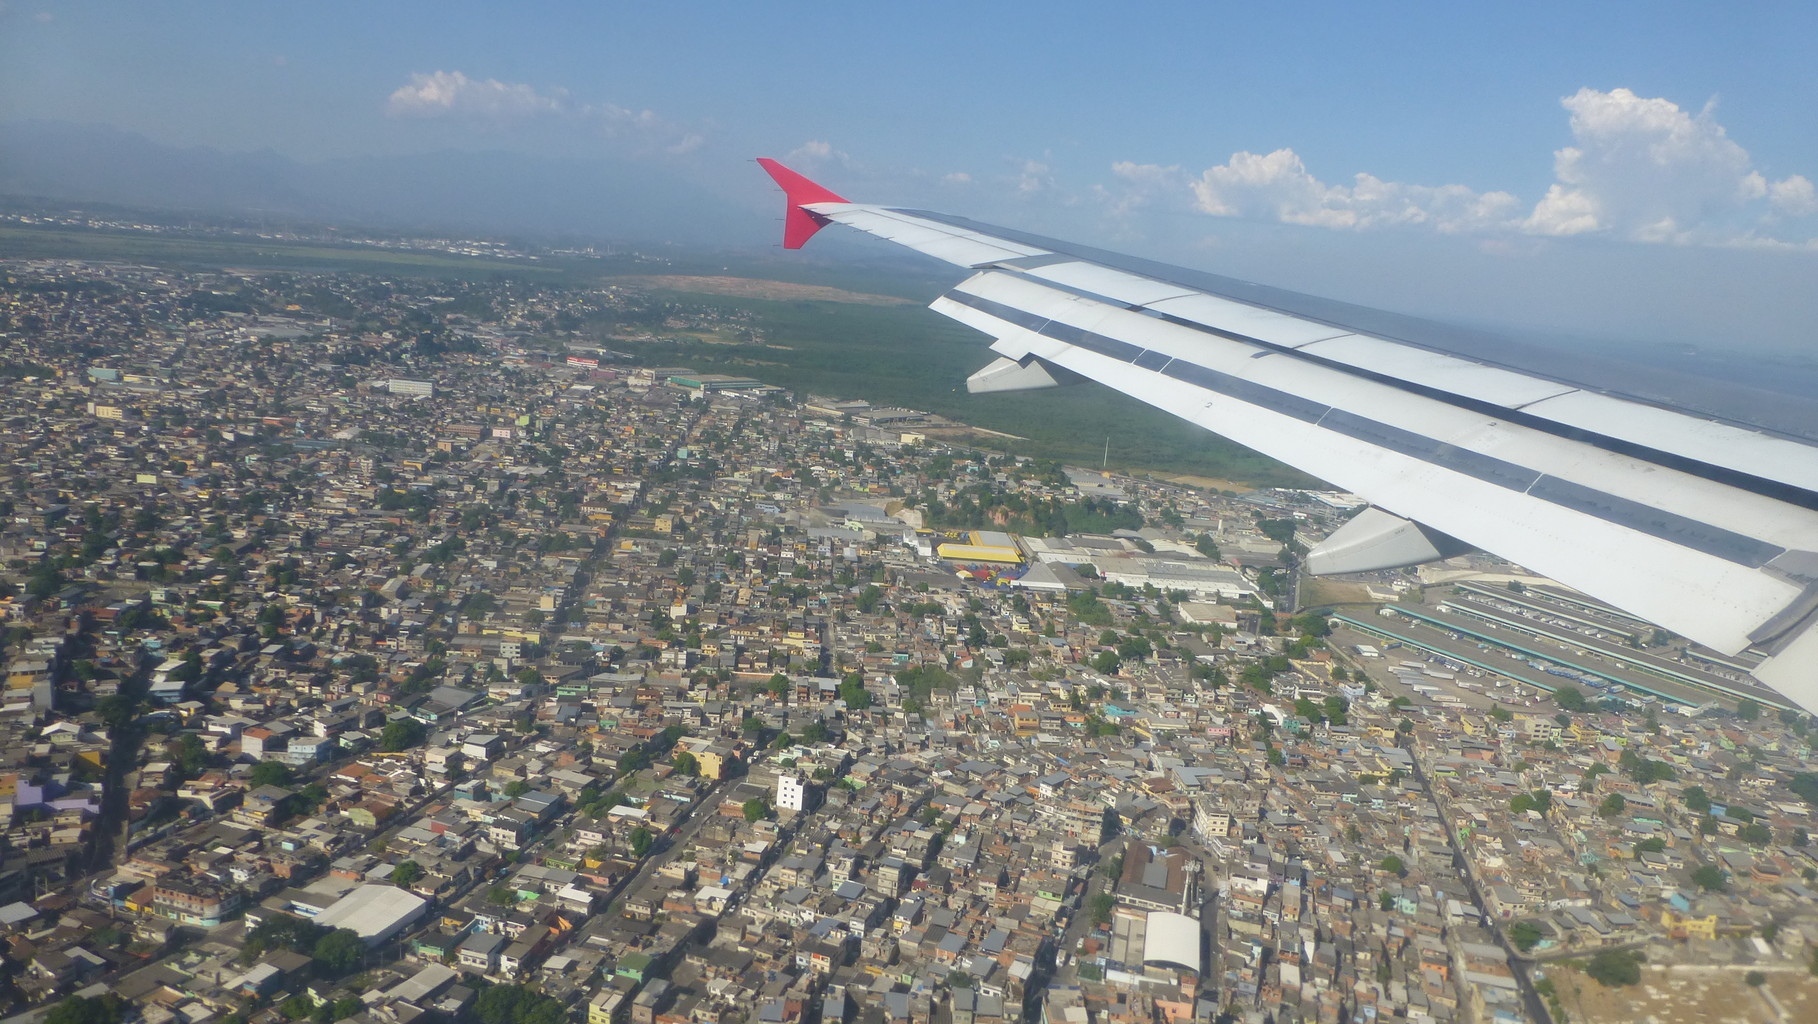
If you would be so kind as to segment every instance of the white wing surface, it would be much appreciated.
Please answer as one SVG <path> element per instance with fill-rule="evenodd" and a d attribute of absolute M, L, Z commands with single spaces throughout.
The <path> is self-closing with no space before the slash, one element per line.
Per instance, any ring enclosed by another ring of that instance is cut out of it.
<path fill-rule="evenodd" d="M 924 211 L 851 203 L 771 161 L 760 161 L 790 196 L 790 248 L 830 222 L 857 228 L 973 271 L 931 308 L 990 336 L 1000 360 L 972 379 L 974 391 L 1052 385 L 1058 369 L 1088 377 L 1361 496 L 1381 511 L 1308 556 L 1311 571 L 1340 572 L 1411 564 L 1457 551 L 1457 541 L 1494 553 L 1728 655 L 1754 647 L 1768 656 L 1754 672 L 1759 680 L 1806 709 L 1818 712 L 1818 404 L 1787 398 L 1750 404 L 1751 421 L 1718 412 L 1723 386 L 1709 384 L 1707 402 L 1675 395 L 1646 367 L 1604 367 L 1601 387 L 1576 381 L 1546 353 L 1429 322 L 1272 289 Z"/>

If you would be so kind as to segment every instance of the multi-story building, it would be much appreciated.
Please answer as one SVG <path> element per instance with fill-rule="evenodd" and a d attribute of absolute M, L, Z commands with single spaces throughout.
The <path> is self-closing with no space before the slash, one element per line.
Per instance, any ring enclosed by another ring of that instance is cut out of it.
<path fill-rule="evenodd" d="M 799 775 L 791 773 L 783 773 L 778 775 L 777 784 L 776 805 L 781 810 L 800 812 L 808 809 L 809 789 L 807 781 Z"/>
<path fill-rule="evenodd" d="M 206 882 L 166 877 L 155 885 L 153 893 L 153 909 L 157 914 L 186 925 L 213 927 L 224 922 L 241 909 L 243 902 L 242 895 L 238 890 Z"/>

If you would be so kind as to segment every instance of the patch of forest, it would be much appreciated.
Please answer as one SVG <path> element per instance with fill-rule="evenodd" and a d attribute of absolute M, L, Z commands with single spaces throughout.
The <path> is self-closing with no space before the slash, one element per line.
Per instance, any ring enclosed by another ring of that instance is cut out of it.
<path fill-rule="evenodd" d="M 1026 437 L 1028 442 L 1003 442 L 1006 451 L 1094 467 L 1107 459 L 1113 468 L 1221 477 L 1260 486 L 1317 486 L 1317 481 L 1262 455 L 1102 386 L 1088 385 L 1035 392 L 975 396 L 964 391 L 964 378 L 995 358 L 984 336 L 920 306 L 886 307 L 827 302 L 744 299 L 691 295 L 693 306 L 718 308 L 729 317 L 740 315 L 774 347 L 727 346 L 688 341 L 636 342 L 614 339 L 611 344 L 652 364 L 688 365 L 702 371 L 745 374 L 794 390 L 930 411 L 968 424 Z"/>

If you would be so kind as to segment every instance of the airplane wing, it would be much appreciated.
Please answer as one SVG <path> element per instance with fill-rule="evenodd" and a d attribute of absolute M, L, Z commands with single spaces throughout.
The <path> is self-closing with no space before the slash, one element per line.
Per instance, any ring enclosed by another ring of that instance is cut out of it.
<path fill-rule="evenodd" d="M 1622 379 L 1595 388 L 1548 372 L 1544 356 L 1516 363 L 1511 346 L 1439 324 L 1273 289 L 926 211 L 849 202 L 773 160 L 758 161 L 787 194 L 786 247 L 798 248 L 827 223 L 850 226 L 968 269 L 972 275 L 930 304 L 934 310 L 989 335 L 998 358 L 967 381 L 974 393 L 1048 387 L 1075 374 L 1092 379 L 1361 496 L 1373 506 L 1309 553 L 1305 565 L 1314 573 L 1350 572 L 1417 564 L 1479 547 L 1728 655 L 1754 648 L 1767 655 L 1754 676 L 1805 709 L 1818 712 L 1818 414 L 1811 406 L 1758 404 L 1753 424 L 1671 396 L 1646 367 L 1626 367 Z"/>

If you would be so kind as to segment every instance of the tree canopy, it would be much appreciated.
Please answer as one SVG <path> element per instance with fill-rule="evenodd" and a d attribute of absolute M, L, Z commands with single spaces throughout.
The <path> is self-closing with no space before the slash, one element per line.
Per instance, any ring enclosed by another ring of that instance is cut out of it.
<path fill-rule="evenodd" d="M 365 943 L 356 932 L 348 929 L 336 929 L 317 941 L 313 950 L 313 956 L 318 968 L 335 977 L 347 974 L 362 963 L 366 952 Z"/>
<path fill-rule="evenodd" d="M 491 985 L 481 992 L 474 1004 L 474 1013 L 483 1024 L 565 1024 L 567 1017 L 566 1009 L 559 1000 L 522 985 Z"/>
<path fill-rule="evenodd" d="M 126 1006 L 125 1002 L 111 992 L 95 997 L 74 996 L 66 997 L 44 1015 L 43 1024 L 118 1024 L 123 1019 Z"/>
<path fill-rule="evenodd" d="M 1602 950 L 1592 957 L 1586 968 L 1586 974 L 1607 988 L 1633 985 L 1640 981 L 1640 955 L 1630 950 Z"/>

